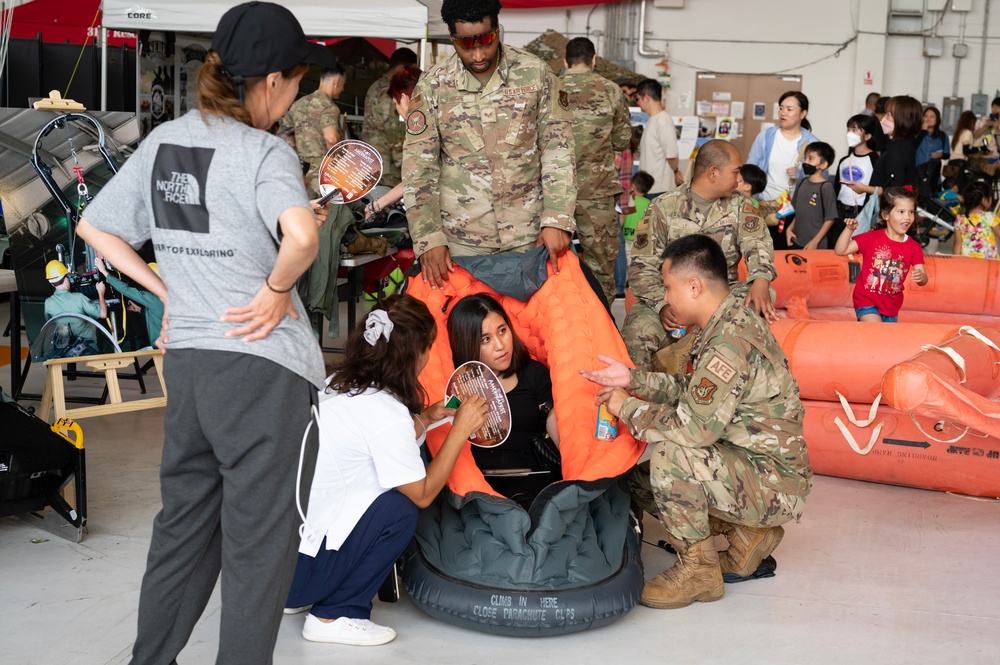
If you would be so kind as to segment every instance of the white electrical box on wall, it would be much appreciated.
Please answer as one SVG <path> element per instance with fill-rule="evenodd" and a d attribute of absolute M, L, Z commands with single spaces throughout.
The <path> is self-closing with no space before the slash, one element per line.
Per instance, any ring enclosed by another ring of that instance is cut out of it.
<path fill-rule="evenodd" d="M 923 47 L 923 55 L 927 57 L 939 57 L 943 55 L 944 49 L 944 40 L 940 37 L 925 37 Z"/>
<path fill-rule="evenodd" d="M 926 10 L 929 11 L 939 12 L 944 11 L 949 4 L 950 0 L 927 0 L 926 5 Z"/>
<path fill-rule="evenodd" d="M 950 10 L 957 12 L 968 12 L 972 10 L 973 0 L 952 0 Z M 988 2 L 991 0 L 986 0 L 984 1 Z"/>

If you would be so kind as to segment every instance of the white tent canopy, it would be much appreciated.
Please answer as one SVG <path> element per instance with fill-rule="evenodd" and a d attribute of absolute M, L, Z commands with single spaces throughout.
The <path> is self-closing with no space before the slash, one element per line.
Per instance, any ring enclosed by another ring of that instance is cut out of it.
<path fill-rule="evenodd" d="M 309 37 L 370 37 L 392 39 L 400 41 L 421 41 L 421 54 L 425 53 L 428 13 L 427 7 L 416 0 L 284 0 L 280 3 L 289 9 L 298 20 Z M 238 0 L 103 0 L 102 42 L 106 52 L 108 30 L 121 30 L 138 32 L 142 30 L 196 33 L 213 33 L 222 15 L 233 6 L 238 5 Z M 107 52 L 102 60 L 101 89 L 101 109 L 106 109 L 107 97 Z"/>
<path fill-rule="evenodd" d="M 298 19 L 307 35 L 318 37 L 380 37 L 403 41 L 420 40 L 426 36 L 428 12 L 426 7 L 415 0 L 368 0 L 361 2 L 354 0 L 285 0 L 280 3 L 289 9 Z M 222 15 L 238 1 L 232 0 L 103 0 L 103 28 L 133 31 L 148 30 L 213 33 Z"/>

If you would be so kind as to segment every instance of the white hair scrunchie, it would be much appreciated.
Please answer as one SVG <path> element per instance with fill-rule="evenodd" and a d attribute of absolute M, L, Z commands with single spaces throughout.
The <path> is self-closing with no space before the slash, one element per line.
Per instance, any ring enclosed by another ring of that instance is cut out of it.
<path fill-rule="evenodd" d="M 364 338 L 371 346 L 375 346 L 380 336 L 384 338 L 388 342 L 394 326 L 385 310 L 379 309 L 374 309 L 368 315 L 365 326 Z"/>

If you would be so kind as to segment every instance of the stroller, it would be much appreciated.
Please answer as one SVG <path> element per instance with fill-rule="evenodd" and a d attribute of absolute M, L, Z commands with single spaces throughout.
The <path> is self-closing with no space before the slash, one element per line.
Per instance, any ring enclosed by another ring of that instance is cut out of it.
<path fill-rule="evenodd" d="M 948 202 L 938 199 L 936 195 L 940 185 L 941 160 L 933 159 L 917 167 L 918 179 L 918 193 L 917 222 L 913 228 L 913 238 L 923 247 L 927 247 L 931 239 L 935 239 L 940 243 L 944 243 L 950 240 L 953 236 L 956 217 Z"/>

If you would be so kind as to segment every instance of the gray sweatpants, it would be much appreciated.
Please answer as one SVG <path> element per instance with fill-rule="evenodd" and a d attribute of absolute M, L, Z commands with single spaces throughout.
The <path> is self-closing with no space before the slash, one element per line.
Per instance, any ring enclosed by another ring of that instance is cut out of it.
<path fill-rule="evenodd" d="M 270 664 L 284 605 L 297 557 L 299 519 L 295 507 L 296 474 L 301 441 L 317 391 L 308 381 L 273 362 L 248 354 L 199 350 L 170 350 L 164 357 L 164 375 L 169 396 L 165 419 L 165 436 L 161 472 L 162 509 L 156 517 L 139 603 L 138 634 L 133 652 L 133 665 L 171 665 L 187 642 L 208 601 L 221 571 L 222 601 L 218 664 L 249 665 Z M 307 496 L 316 453 L 315 436 L 311 435 L 303 484 Z"/>

